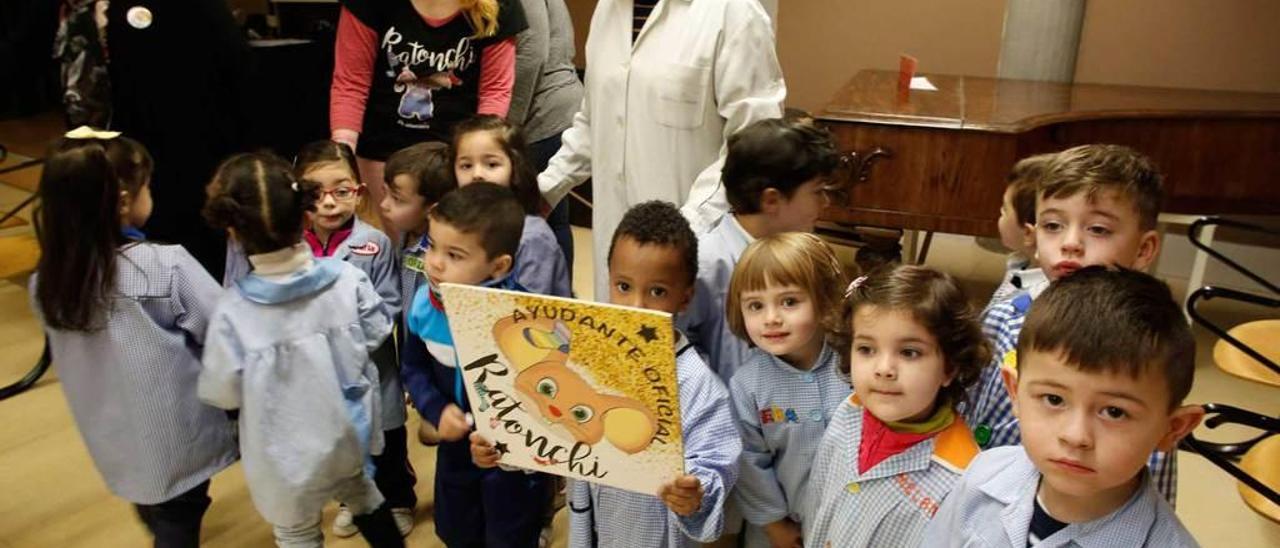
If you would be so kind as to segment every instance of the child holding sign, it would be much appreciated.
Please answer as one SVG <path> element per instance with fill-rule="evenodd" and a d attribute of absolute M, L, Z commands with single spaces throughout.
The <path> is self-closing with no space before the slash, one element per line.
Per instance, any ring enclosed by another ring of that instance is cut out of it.
<path fill-rule="evenodd" d="M 686 473 L 665 484 L 654 496 L 574 480 L 570 484 L 570 547 L 601 546 L 689 547 L 718 539 L 724 524 L 723 510 L 727 495 L 736 480 L 741 443 L 734 426 L 728 392 L 681 334 L 676 337 L 676 367 Z M 608 258 L 611 303 L 677 314 L 683 310 L 692 296 L 697 268 L 696 239 L 683 216 L 670 203 L 646 202 L 631 209 L 623 218 L 614 235 Z M 500 457 L 492 445 L 476 433 L 471 438 L 473 459 L 479 467 L 497 466 Z"/>
<path fill-rule="evenodd" d="M 512 278 L 512 265 L 522 231 L 523 212 L 510 190 L 491 183 L 475 183 L 445 195 L 430 211 L 429 236 L 430 244 L 425 260 L 427 284 L 417 290 L 407 322 L 413 336 L 406 338 L 401 359 L 404 384 L 423 419 L 435 425 L 442 440 L 438 448 L 434 490 L 436 534 L 448 546 L 536 546 L 542 527 L 541 515 L 549 500 L 548 475 L 480 469 L 471 463 L 466 436 L 471 429 L 464 411 L 468 406 L 445 307 L 439 295 L 439 284 L 450 283 L 522 290 Z"/>

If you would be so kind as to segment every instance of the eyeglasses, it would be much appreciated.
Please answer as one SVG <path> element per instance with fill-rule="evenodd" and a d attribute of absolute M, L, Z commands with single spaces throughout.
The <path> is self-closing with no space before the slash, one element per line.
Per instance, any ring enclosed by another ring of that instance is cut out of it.
<path fill-rule="evenodd" d="M 332 196 L 336 202 L 343 202 L 355 199 L 363 193 L 363 185 L 356 187 L 341 187 L 331 190 L 315 189 L 317 201 L 323 201 L 326 196 Z"/>

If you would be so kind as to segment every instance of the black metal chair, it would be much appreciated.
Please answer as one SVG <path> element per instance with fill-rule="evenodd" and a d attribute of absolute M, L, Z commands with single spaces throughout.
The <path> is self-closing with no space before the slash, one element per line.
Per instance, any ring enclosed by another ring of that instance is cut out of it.
<path fill-rule="evenodd" d="M 1263 433 L 1251 439 L 1236 443 L 1216 443 L 1204 441 L 1189 434 L 1180 444 L 1181 449 L 1194 452 L 1202 456 L 1275 504 L 1280 505 L 1280 494 L 1262 482 L 1252 474 L 1238 466 L 1237 462 L 1262 442 L 1280 432 L 1280 418 L 1263 416 L 1253 412 L 1227 405 L 1210 403 L 1203 406 L 1207 414 L 1204 426 L 1213 429 L 1225 424 L 1235 424 L 1249 426 L 1263 431 Z"/>
<path fill-rule="evenodd" d="M 1247 504 L 1256 511 L 1272 519 L 1276 519 L 1258 496 L 1280 506 L 1280 493 L 1262 480 L 1276 484 L 1276 465 L 1271 456 L 1279 449 L 1280 418 L 1266 416 L 1225 404 L 1210 403 L 1203 406 L 1207 415 L 1204 425 L 1211 430 L 1225 424 L 1237 424 L 1261 430 L 1261 434 L 1245 441 L 1233 443 L 1213 443 L 1188 435 L 1180 444 L 1181 449 L 1197 453 L 1241 482 L 1241 494 Z M 1186 309 L 1190 318 L 1220 338 L 1219 348 L 1225 343 L 1249 358 L 1234 359 L 1242 364 L 1253 360 L 1280 376 L 1280 367 L 1273 360 L 1233 334 L 1239 327 L 1228 330 L 1210 320 L 1198 309 L 1201 303 L 1217 298 L 1273 309 L 1280 309 L 1280 289 L 1275 284 L 1253 272 L 1203 242 L 1200 237 L 1202 229 L 1209 226 L 1223 226 L 1269 236 L 1280 236 L 1276 230 L 1236 220 L 1209 217 L 1195 221 L 1190 227 L 1188 235 L 1193 245 L 1230 268 L 1261 286 L 1266 294 L 1259 294 L 1219 287 L 1208 286 L 1195 290 L 1187 300 Z M 1230 366 L 1218 363 L 1219 367 L 1232 374 L 1266 384 L 1275 384 L 1274 380 L 1262 369 L 1250 364 Z M 1215 352 L 1215 361 L 1220 361 L 1221 352 Z"/>
<path fill-rule="evenodd" d="M 0 401 L 21 393 L 29 388 L 37 382 L 49 368 L 51 361 L 50 351 L 46 337 L 42 355 L 34 367 L 18 381 L 0 388 Z M 0 216 L 0 225 L 37 200 L 37 193 L 31 195 L 11 210 Z M 33 159 L 0 170 L 0 175 L 37 166 L 42 163 L 44 159 Z M 0 144 L 0 162 L 4 161 L 8 155 L 7 148 Z"/>

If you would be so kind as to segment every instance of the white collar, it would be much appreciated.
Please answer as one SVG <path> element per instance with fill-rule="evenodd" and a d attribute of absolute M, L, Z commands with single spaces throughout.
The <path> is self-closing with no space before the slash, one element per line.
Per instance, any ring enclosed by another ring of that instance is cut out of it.
<path fill-rule="evenodd" d="M 728 213 L 726 216 L 729 224 L 726 228 L 742 238 L 748 245 L 755 242 L 756 238 L 754 237 L 743 227 L 734 214 Z"/>
<path fill-rule="evenodd" d="M 259 276 L 268 277 L 286 276 L 295 272 L 306 270 L 313 262 L 313 256 L 307 244 L 300 242 L 294 245 L 271 252 L 247 256 L 253 268 L 253 273 Z"/>

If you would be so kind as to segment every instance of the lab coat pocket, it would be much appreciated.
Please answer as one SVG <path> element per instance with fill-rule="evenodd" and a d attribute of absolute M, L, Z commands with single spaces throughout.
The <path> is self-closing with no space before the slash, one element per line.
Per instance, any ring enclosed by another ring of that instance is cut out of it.
<path fill-rule="evenodd" d="M 657 122 L 665 126 L 681 129 L 692 129 L 700 127 L 703 123 L 705 104 L 707 100 L 707 89 L 710 84 L 710 68 L 678 64 L 663 64 L 656 72 L 656 76 L 659 80 L 654 86 L 652 112 Z"/>

